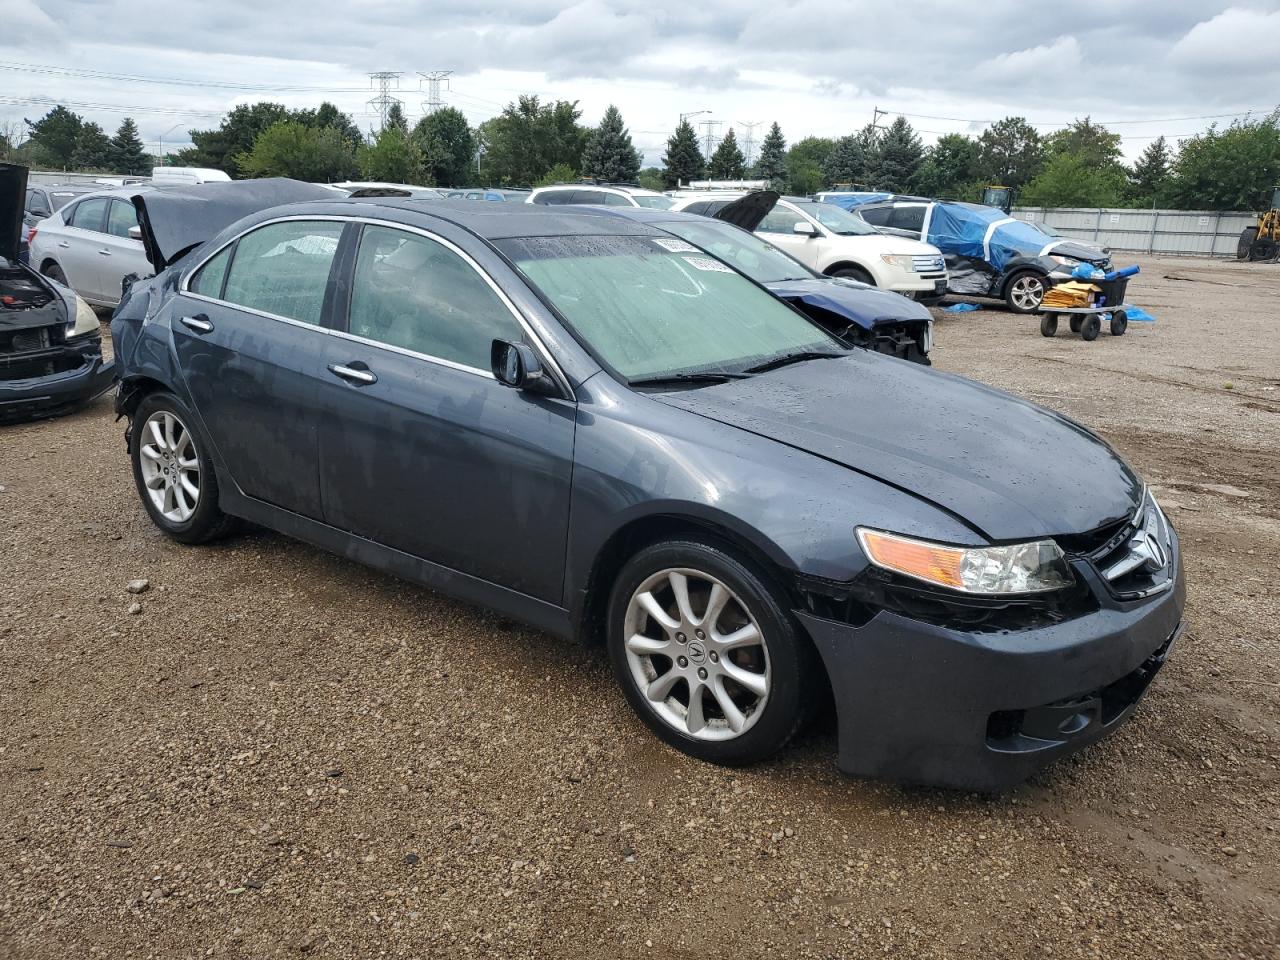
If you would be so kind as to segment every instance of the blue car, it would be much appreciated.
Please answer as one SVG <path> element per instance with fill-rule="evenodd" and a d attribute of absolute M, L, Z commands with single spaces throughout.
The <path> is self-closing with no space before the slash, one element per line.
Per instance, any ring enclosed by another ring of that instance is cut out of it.
<path fill-rule="evenodd" d="M 819 274 L 736 223 L 692 214 L 637 207 L 610 206 L 590 209 L 657 227 L 727 263 L 801 311 L 847 345 L 861 347 L 927 365 L 932 344 L 932 319 L 927 307 L 904 296 L 851 279 L 830 277 Z"/>

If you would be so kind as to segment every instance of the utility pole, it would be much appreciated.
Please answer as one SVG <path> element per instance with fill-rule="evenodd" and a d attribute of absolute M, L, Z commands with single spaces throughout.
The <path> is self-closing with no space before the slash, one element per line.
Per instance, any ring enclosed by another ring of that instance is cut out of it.
<path fill-rule="evenodd" d="M 877 106 L 873 108 L 873 115 L 872 128 L 876 130 L 883 130 L 884 128 L 878 124 L 879 116 L 883 115 L 887 116 L 889 111 L 882 111 Z"/>
<path fill-rule="evenodd" d="M 445 91 L 449 89 L 449 77 L 453 71 L 448 70 L 425 73 L 419 72 L 420 82 L 420 89 L 423 81 L 427 82 L 428 99 L 422 103 L 424 112 L 428 114 L 433 113 L 445 105 L 441 95 L 441 86 L 443 82 Z"/>
<path fill-rule="evenodd" d="M 708 110 L 696 110 L 698 111 L 684 112 L 679 114 L 679 119 L 682 124 L 687 120 L 692 117 L 712 112 Z"/>
<path fill-rule="evenodd" d="M 706 120 L 699 124 L 703 131 L 704 155 L 706 160 L 710 161 L 713 152 L 720 140 L 719 130 L 723 125 L 723 121 L 713 120 Z"/>
<path fill-rule="evenodd" d="M 744 138 L 744 150 L 746 167 L 750 168 L 753 162 L 753 151 L 755 142 L 754 129 L 758 126 L 762 125 L 764 121 L 758 121 L 748 122 L 738 121 L 738 125 L 744 128 L 746 131 Z"/>
<path fill-rule="evenodd" d="M 391 96 L 392 83 L 398 89 L 401 72 L 387 71 L 369 73 L 372 86 L 376 86 L 379 94 L 367 102 L 379 116 L 379 134 L 386 126 L 388 112 L 393 103 L 403 103 L 399 98 Z"/>

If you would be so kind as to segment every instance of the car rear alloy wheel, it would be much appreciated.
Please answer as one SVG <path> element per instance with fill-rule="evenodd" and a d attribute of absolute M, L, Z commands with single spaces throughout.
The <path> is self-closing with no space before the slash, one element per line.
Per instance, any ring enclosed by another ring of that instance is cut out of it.
<path fill-rule="evenodd" d="M 771 680 L 769 658 L 761 628 L 735 593 L 719 579 L 691 568 L 663 569 L 645 579 L 633 593 L 627 609 L 624 630 L 627 661 L 636 686 L 643 691 L 651 710 L 664 722 L 687 736 L 702 740 L 728 740 L 745 733 L 757 722 L 768 700 Z"/>
<path fill-rule="evenodd" d="M 200 464 L 192 434 L 183 422 L 172 412 L 163 410 L 152 414 L 143 424 L 138 437 L 141 473 L 147 493 L 156 510 L 166 519 L 176 524 L 187 523 L 197 510 L 200 498 Z"/>
<path fill-rule="evenodd" d="M 1016 276 L 1010 283 L 1006 293 L 1006 301 L 1011 310 L 1021 313 L 1030 313 L 1038 309 L 1044 296 L 1046 288 L 1044 279 L 1036 273 L 1025 272 Z"/>

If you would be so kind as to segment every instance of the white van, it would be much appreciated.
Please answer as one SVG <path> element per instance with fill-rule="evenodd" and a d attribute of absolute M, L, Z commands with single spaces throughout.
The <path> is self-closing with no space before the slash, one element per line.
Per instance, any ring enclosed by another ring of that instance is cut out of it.
<path fill-rule="evenodd" d="M 217 169 L 189 167 L 162 166 L 153 168 L 151 182 L 159 184 L 196 184 L 212 182 L 227 182 L 232 179 L 226 172 Z"/>

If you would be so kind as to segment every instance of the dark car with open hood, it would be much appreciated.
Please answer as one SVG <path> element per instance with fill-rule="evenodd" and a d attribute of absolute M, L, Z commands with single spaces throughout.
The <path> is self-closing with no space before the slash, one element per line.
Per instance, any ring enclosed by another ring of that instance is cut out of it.
<path fill-rule="evenodd" d="M 103 358 L 99 321 L 91 307 L 70 290 L 19 261 L 23 239 L 27 168 L 0 162 L 0 423 L 54 415 L 71 410 L 106 392 L 113 382 L 113 363 Z"/>
<path fill-rule="evenodd" d="M 187 202 L 202 211 L 198 230 L 177 200 L 139 216 L 165 270 L 131 287 L 112 321 L 131 467 L 143 509 L 172 539 L 195 544 L 228 533 L 240 517 L 564 636 L 605 645 L 621 690 L 644 723 L 667 744 L 711 763 L 746 764 L 775 754 L 807 723 L 830 690 L 839 722 L 839 768 L 857 774 L 988 790 L 1002 789 L 1115 729 L 1134 709 L 1180 633 L 1185 594 L 1178 540 L 1146 485 L 1102 440 L 1066 417 L 988 387 L 844 343 L 747 277 L 654 226 L 582 208 L 386 198 L 288 203 L 244 215 L 226 192 L 219 203 Z"/>

